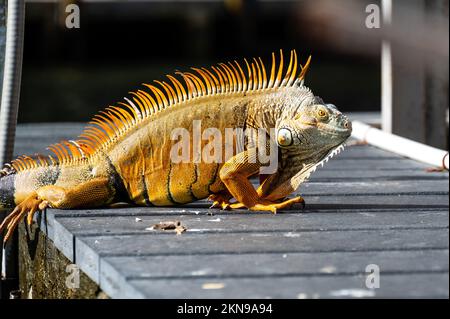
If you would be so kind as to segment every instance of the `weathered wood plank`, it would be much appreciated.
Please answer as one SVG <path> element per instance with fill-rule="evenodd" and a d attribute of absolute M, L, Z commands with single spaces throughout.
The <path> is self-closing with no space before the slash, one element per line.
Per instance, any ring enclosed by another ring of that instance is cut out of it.
<path fill-rule="evenodd" d="M 271 233 L 264 232 L 258 233 L 188 233 L 178 236 L 171 233 L 155 233 L 126 235 L 75 237 L 75 245 L 76 261 L 87 275 L 97 282 L 99 281 L 100 258 L 107 256 L 179 255 L 230 253 L 228 254 L 253 253 L 261 253 L 320 252 L 353 251 L 408 250 L 439 248 L 448 248 L 448 229 L 418 229 L 414 231 L 408 230 L 388 230 L 293 232 Z"/>
<path fill-rule="evenodd" d="M 391 171 L 387 170 L 362 170 L 356 167 L 351 173 L 347 170 L 318 170 L 311 175 L 310 181 L 384 181 L 402 181 L 406 183 L 413 180 L 417 181 L 426 180 L 448 180 L 449 176 L 448 172 L 428 172 L 423 169 L 418 170 L 416 169 Z"/>
<path fill-rule="evenodd" d="M 405 273 L 432 272 L 442 273 L 448 270 L 448 250 L 432 250 L 428 251 L 407 251 L 361 252 L 320 253 L 258 254 L 220 255 L 209 256 L 201 255 L 179 256 L 123 257 L 106 257 L 101 260 L 100 284 L 111 297 L 120 298 L 135 296 L 142 297 L 128 280 L 139 279 L 170 279 L 183 278 L 192 284 L 189 279 L 203 279 L 213 281 L 229 278 L 265 278 L 272 277 L 274 281 L 286 276 L 295 277 L 312 277 L 322 275 L 331 275 L 335 276 L 350 275 L 359 276 L 364 275 L 367 265 L 376 263 L 380 268 L 383 281 L 385 274 L 394 273 L 398 274 Z"/>
<path fill-rule="evenodd" d="M 237 277 L 265 277 L 272 276 L 277 277 L 285 275 L 294 276 L 310 276 L 322 274 L 349 275 L 364 274 L 367 265 L 376 264 L 382 273 L 390 273 L 441 272 L 448 271 L 449 263 L 449 251 L 445 248 L 435 250 L 411 251 L 338 252 L 300 253 L 242 254 L 218 254 L 213 256 L 207 255 L 174 256 L 106 257 L 101 260 L 101 275 L 108 277 L 110 281 L 115 281 L 117 276 L 122 276 L 128 279 L 212 278 Z"/>
<path fill-rule="evenodd" d="M 139 234 L 129 235 L 76 237 L 76 244 L 83 242 L 88 246 L 94 248 L 99 255 L 124 255 L 135 254 L 142 255 L 198 253 L 209 254 L 221 253 L 280 252 L 344 251 L 406 249 L 448 248 L 448 229 L 418 229 L 413 231 L 409 230 L 365 230 L 343 231 L 328 231 L 260 233 L 222 233 L 208 234 L 200 233 L 196 234 L 192 232 L 177 236 L 173 233 L 164 233 L 150 232 L 146 234 Z M 77 256 L 79 250 L 76 246 Z"/>
<path fill-rule="evenodd" d="M 311 181 L 301 185 L 300 192 L 306 196 L 315 194 L 319 196 L 324 196 L 325 194 L 336 195 L 351 195 L 353 196 L 357 194 L 382 194 L 386 195 L 403 194 L 429 194 L 446 192 L 448 195 L 449 187 L 448 180 L 423 181 L 411 180 L 406 183 L 403 181 L 376 181 L 366 180 L 368 181 L 354 182 L 347 182 L 343 181 L 337 182 L 315 182 Z"/>
<path fill-rule="evenodd" d="M 124 207 L 119 209 L 111 208 L 100 208 L 88 210 L 60 210 L 52 209 L 47 210 L 49 216 L 54 216 L 58 219 L 63 218 L 90 217 L 88 218 L 103 217 L 128 217 L 157 216 L 172 218 L 175 216 L 195 216 L 200 217 L 205 215 L 209 218 L 215 218 L 213 216 L 246 216 L 250 218 L 255 215 L 262 216 L 273 216 L 273 214 L 266 212 L 250 212 L 244 209 L 229 211 L 230 210 L 213 209 L 193 207 L 189 207 Z M 356 209 L 346 208 L 339 210 L 337 214 L 335 209 L 326 208 L 316 209 L 306 209 L 301 211 L 295 209 L 280 211 L 277 216 L 287 216 L 290 214 L 309 214 L 313 215 L 324 214 L 331 214 L 338 215 L 340 213 L 345 214 L 349 213 L 366 215 L 381 214 L 386 214 L 407 213 L 412 215 L 417 214 L 429 214 L 438 213 L 436 214 L 448 213 L 448 207 L 434 208 L 415 208 L 414 210 L 401 208 L 381 208 L 368 208 L 363 211 Z M 47 226 L 44 220 L 41 218 L 39 222 L 44 231 Z M 320 215 L 326 218 L 327 215 Z"/>
<path fill-rule="evenodd" d="M 304 196 L 309 209 L 323 209 L 325 208 L 338 210 L 346 208 L 360 209 L 363 211 L 367 208 L 401 208 L 405 209 L 428 208 L 448 208 L 449 202 L 449 198 L 447 194 L 443 195 L 424 196 L 408 195 L 397 195 L 393 196 L 383 195 L 373 195 L 365 194 L 367 195 L 345 196 Z"/>
<path fill-rule="evenodd" d="M 392 159 L 406 159 L 399 155 L 382 150 L 371 146 L 366 145 L 364 146 L 348 146 L 340 153 L 334 156 L 333 160 L 364 159 L 377 159 L 381 160 Z"/>
<path fill-rule="evenodd" d="M 387 298 L 448 298 L 448 289 L 449 279 L 448 274 L 421 274 L 391 275 L 387 274 L 381 276 L 379 289 L 366 289 L 365 284 L 366 276 L 333 276 L 270 278 L 245 278 L 214 280 L 197 279 L 183 280 L 147 280 L 137 279 L 128 282 L 145 297 L 150 298 L 190 298 L 194 296 L 198 298 L 253 298 L 257 299 L 276 298 L 358 298 L 382 297 Z M 223 284 L 223 289 L 204 289 L 202 285 L 213 282 Z"/>
<path fill-rule="evenodd" d="M 270 214 L 238 213 L 239 214 L 230 213 L 213 216 L 208 216 L 204 213 L 197 215 L 190 213 L 176 215 L 172 214 L 159 216 L 151 215 L 114 216 L 114 213 L 102 216 L 97 215 L 91 216 L 87 214 L 82 217 L 58 217 L 57 221 L 71 234 L 76 236 L 85 235 L 112 235 L 136 233 L 148 233 L 145 229 L 160 222 L 175 219 L 181 221 L 183 225 L 187 227 L 188 232 L 201 230 L 205 232 L 278 232 L 334 230 L 395 229 L 443 228 L 449 226 L 449 216 L 448 211 L 428 211 L 412 213 L 408 212 L 383 213 L 373 212 L 368 213 L 351 211 L 353 212 L 281 214 L 274 216 Z M 72 240 L 70 235 L 67 240 Z M 136 218 L 140 219 L 136 223 Z"/>
<path fill-rule="evenodd" d="M 347 170 L 351 171 L 356 170 L 386 170 L 390 171 L 409 170 L 413 169 L 424 170 L 430 167 L 429 165 L 417 162 L 412 160 L 406 159 L 386 159 L 382 160 L 374 159 L 357 159 L 351 158 L 346 160 L 334 160 L 332 159 L 325 163 L 323 167 L 318 166 L 320 170 L 333 170 L 337 169 L 342 170 Z"/>

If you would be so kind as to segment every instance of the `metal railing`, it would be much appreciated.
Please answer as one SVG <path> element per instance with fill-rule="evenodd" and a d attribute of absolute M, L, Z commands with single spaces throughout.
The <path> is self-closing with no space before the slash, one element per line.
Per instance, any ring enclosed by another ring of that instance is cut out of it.
<path fill-rule="evenodd" d="M 22 68 L 24 22 L 25 16 L 25 4 L 24 0 L 9 0 L 7 3 L 7 8 L 5 52 L 3 75 L 3 81 L 0 112 L 0 165 L 10 161 L 13 155 L 15 134 L 20 93 L 21 72 Z M 1 298 L 9 298 L 11 291 L 18 289 L 18 239 L 16 233 L 13 237 L 11 242 L 4 248 L 4 259 L 5 263 L 2 268 L 3 275 L 1 281 Z M 0 242 L 2 248 L 3 246 L 2 233 L 0 236 Z"/>

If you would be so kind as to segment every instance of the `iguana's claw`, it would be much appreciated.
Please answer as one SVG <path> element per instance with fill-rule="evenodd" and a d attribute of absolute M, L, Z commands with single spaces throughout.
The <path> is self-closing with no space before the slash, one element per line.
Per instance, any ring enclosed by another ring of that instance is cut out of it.
<path fill-rule="evenodd" d="M 208 208 L 219 208 L 223 210 L 227 210 L 230 209 L 230 204 L 225 202 L 214 201 L 212 205 Z"/>
<path fill-rule="evenodd" d="M 48 206 L 48 202 L 40 199 L 36 193 L 33 193 L 22 202 L 16 206 L 12 212 L 5 218 L 0 226 L 0 234 L 6 230 L 6 234 L 4 237 L 4 244 L 6 244 L 11 237 L 15 229 L 21 220 L 26 217 L 28 225 L 31 225 L 35 212 L 43 210 Z"/>
<path fill-rule="evenodd" d="M 213 204 L 209 207 L 212 208 L 220 208 L 223 210 L 227 210 L 231 208 L 229 200 L 231 199 L 231 195 L 215 194 L 211 194 L 207 199 L 213 201 Z"/>

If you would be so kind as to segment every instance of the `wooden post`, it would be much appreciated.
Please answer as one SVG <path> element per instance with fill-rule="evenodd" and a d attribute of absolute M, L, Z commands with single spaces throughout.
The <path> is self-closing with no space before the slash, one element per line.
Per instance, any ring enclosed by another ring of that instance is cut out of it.
<path fill-rule="evenodd" d="M 433 59 L 427 59 L 426 70 L 426 98 L 425 121 L 426 128 L 425 143 L 443 149 L 448 149 L 448 118 L 449 96 L 448 92 L 449 84 L 449 74 L 448 55 L 446 61 L 437 61 Z M 435 0 L 431 1 L 426 1 L 426 11 L 433 17 L 441 18 L 447 21 L 448 28 L 448 17 L 449 4 L 448 0 Z M 448 40 L 448 32 L 447 34 L 447 42 Z"/>
<path fill-rule="evenodd" d="M 437 147 L 447 149 L 448 130 L 446 120 L 446 115 L 448 104 L 448 60 L 446 66 L 441 65 L 440 61 L 427 52 L 427 48 L 420 50 L 412 46 L 408 49 L 407 43 L 393 42 L 385 38 L 382 42 L 382 129 L 387 132 L 395 134 Z M 383 27 L 389 32 L 406 28 L 417 28 L 419 37 L 416 41 L 420 41 L 421 28 L 426 27 L 427 14 L 432 14 L 432 17 L 448 14 L 448 8 L 445 8 L 445 1 L 435 0 L 428 1 L 422 0 L 382 0 L 382 7 L 384 23 Z M 402 9 L 407 9 L 415 14 L 406 15 Z M 415 50 L 409 53 L 408 50 Z"/>

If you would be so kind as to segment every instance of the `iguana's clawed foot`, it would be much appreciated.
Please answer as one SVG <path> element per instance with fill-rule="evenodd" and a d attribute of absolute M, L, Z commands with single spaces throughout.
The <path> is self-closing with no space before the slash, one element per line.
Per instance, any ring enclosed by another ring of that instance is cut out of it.
<path fill-rule="evenodd" d="M 278 210 L 287 208 L 293 205 L 294 204 L 298 203 L 302 204 L 303 209 L 305 205 L 305 202 L 303 198 L 299 196 L 277 203 L 262 199 L 258 203 L 251 207 L 249 207 L 249 210 L 258 211 L 270 211 L 275 214 L 276 214 Z"/>
<path fill-rule="evenodd" d="M 6 244 L 11 237 L 15 229 L 21 220 L 26 217 L 28 225 L 31 225 L 34 215 L 37 211 L 41 211 L 48 207 L 48 202 L 39 198 L 35 192 L 18 205 L 15 208 L 4 220 L 0 226 L 0 234 L 6 230 L 6 234 L 4 237 L 4 243 Z"/>
<path fill-rule="evenodd" d="M 213 204 L 209 207 L 212 208 L 220 208 L 223 210 L 227 210 L 231 208 L 230 205 L 230 199 L 233 197 L 229 194 L 223 194 L 217 193 L 219 194 L 211 194 L 208 198 L 208 200 L 213 201 Z"/>
<path fill-rule="evenodd" d="M 302 210 L 305 206 L 305 200 L 299 196 L 294 198 L 285 200 L 280 202 L 273 202 L 268 200 L 262 199 L 256 204 L 252 207 L 247 208 L 250 210 L 257 211 L 270 211 L 274 213 L 281 209 L 287 208 L 295 204 L 300 203 L 302 206 Z M 220 208 L 224 210 L 245 208 L 246 206 L 242 203 L 238 202 L 234 203 L 230 203 L 230 198 L 225 195 L 219 194 L 212 194 L 208 199 L 213 201 L 211 208 Z"/>

